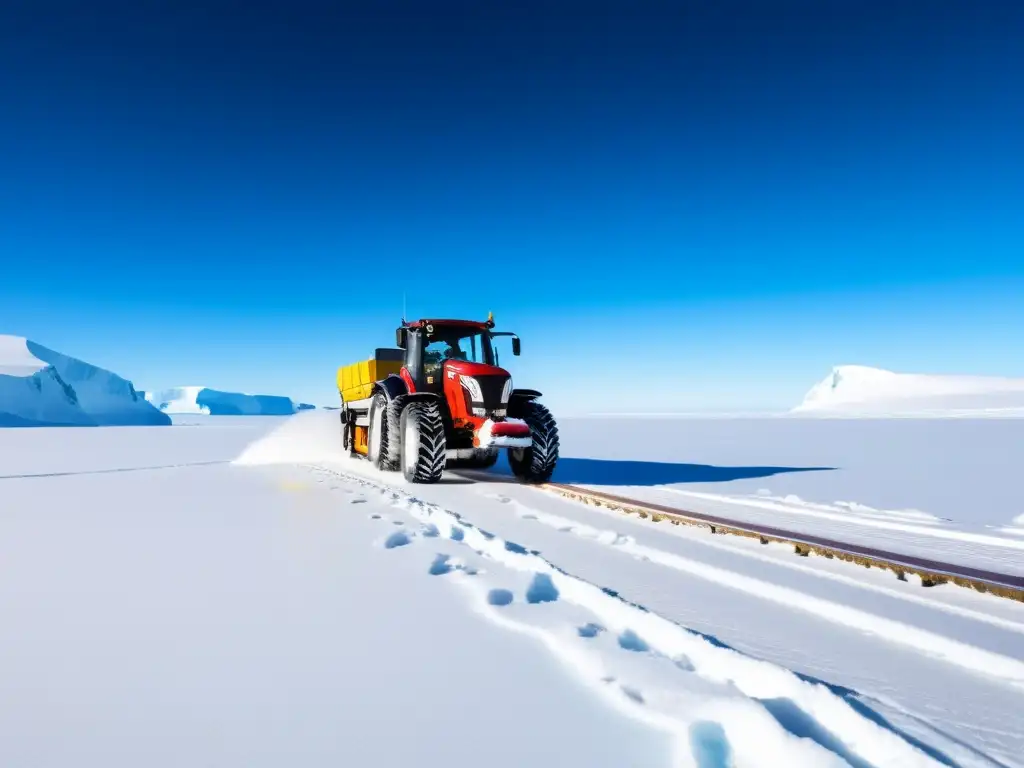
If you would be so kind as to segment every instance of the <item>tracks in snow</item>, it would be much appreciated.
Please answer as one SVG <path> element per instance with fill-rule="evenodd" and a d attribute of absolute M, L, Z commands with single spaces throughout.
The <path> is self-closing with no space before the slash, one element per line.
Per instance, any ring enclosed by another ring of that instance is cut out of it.
<path fill-rule="evenodd" d="M 879 636 L 889 642 L 905 646 L 976 673 L 987 675 L 1015 686 L 1024 692 L 1024 662 L 972 646 L 916 627 L 803 593 L 797 590 L 756 579 L 640 544 L 613 531 L 599 529 L 564 518 L 530 509 L 521 514 L 544 525 L 611 546 L 627 554 L 752 595 L 757 598 L 809 613 L 855 630 Z M 978 620 L 989 622 L 1023 634 L 1024 625 L 956 606 L 945 606 L 946 610 Z M 844 576 L 832 574 L 833 578 L 848 581 Z M 902 596 L 913 600 L 915 596 Z"/>
<path fill-rule="evenodd" d="M 534 637 L 619 711 L 675 736 L 681 763 L 692 765 L 808 765 L 901 766 L 956 765 L 949 757 L 901 735 L 845 692 L 766 661 L 754 659 L 623 598 L 615 592 L 567 572 L 535 552 L 486 531 L 453 510 L 417 499 L 397 488 L 331 468 L 315 466 L 314 471 L 334 475 L 379 493 L 390 506 L 414 517 L 421 526 L 417 532 L 390 531 L 381 542 L 394 550 L 431 538 L 459 547 L 459 557 L 439 552 L 429 567 L 430 574 L 448 577 L 478 598 L 472 604 L 494 622 Z M 999 765 L 977 754 L 959 764 Z M 608 539 L 609 546 L 637 546 L 626 540 Z M 692 575 L 716 579 L 730 574 L 705 572 Z M 577 535 L 604 534 L 576 527 Z M 767 599 L 788 600 L 790 596 L 775 594 Z M 672 564 L 692 568 L 681 560 Z M 658 552 L 642 551 L 649 558 Z"/>

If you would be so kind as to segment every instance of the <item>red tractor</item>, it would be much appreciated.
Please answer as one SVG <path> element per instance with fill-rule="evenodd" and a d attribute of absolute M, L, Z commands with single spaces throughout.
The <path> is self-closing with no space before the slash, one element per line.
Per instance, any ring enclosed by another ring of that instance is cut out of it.
<path fill-rule="evenodd" d="M 342 393 L 342 420 L 345 448 L 364 456 L 380 470 L 401 470 L 408 481 L 422 483 L 437 482 L 446 468 L 486 468 L 495 465 L 501 448 L 508 449 L 508 460 L 514 474 L 523 481 L 537 483 L 549 481 L 557 462 L 559 447 L 557 426 L 549 410 L 536 401 L 542 393 L 533 390 L 513 388 L 510 373 L 499 366 L 492 339 L 510 335 L 513 355 L 520 355 L 520 340 L 514 333 L 494 331 L 493 315 L 486 321 L 431 319 L 403 323 L 396 333 L 397 350 L 378 349 L 373 361 L 356 365 L 373 366 L 369 379 L 350 384 L 359 377 L 353 366 L 339 370 L 339 388 Z"/>

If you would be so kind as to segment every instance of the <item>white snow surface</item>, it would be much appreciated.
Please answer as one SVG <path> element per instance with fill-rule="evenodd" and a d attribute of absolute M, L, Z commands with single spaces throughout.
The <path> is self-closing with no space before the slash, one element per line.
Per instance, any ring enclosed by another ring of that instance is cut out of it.
<path fill-rule="evenodd" d="M 577 504 L 510 480 L 503 472 L 447 474 L 437 486 L 414 485 L 342 455 L 335 413 L 312 411 L 285 418 L 175 417 L 175 427 L 157 430 L 8 430 L 0 435 L 0 544 L 1 678 L 9 695 L 0 706 L 0 765 L 176 766 L 181 764 L 443 766 L 855 766 L 1024 767 L 1024 605 L 948 585 L 928 589 L 838 561 L 796 557 L 785 547 L 644 521 Z M 600 458 L 610 447 L 637 449 L 629 421 L 562 420 L 566 472 L 598 471 L 605 482 L 665 479 L 664 467 Z M 678 454 L 679 422 L 661 435 L 660 454 Z M 808 420 L 840 443 L 850 423 Z M 927 505 L 903 519 L 929 521 Z"/>
<path fill-rule="evenodd" d="M 288 397 L 273 395 L 256 395 L 218 390 L 203 386 L 182 386 L 161 390 L 144 392 L 145 399 L 165 413 L 179 415 L 255 415 L 272 416 L 291 415 L 301 410 L 312 409 L 310 405 L 295 402 Z"/>
<path fill-rule="evenodd" d="M 864 415 L 940 415 L 959 416 L 984 414 L 993 415 L 1024 416 L 1024 379 L 996 377 L 914 374 L 894 372 L 866 366 L 847 365 L 835 367 L 829 376 L 811 388 L 794 412 L 801 413 Z"/>
<path fill-rule="evenodd" d="M 149 404 L 136 391 L 129 381 L 109 371 L 57 352 L 22 337 L 0 335 L 0 427 L 170 425 L 170 419 Z"/>
<path fill-rule="evenodd" d="M 837 757 L 851 765 L 1024 765 L 1024 606 L 949 585 L 930 589 L 836 561 L 796 558 L 788 548 L 648 522 L 582 506 L 515 483 L 499 472 L 470 474 L 480 482 L 464 484 L 456 474 L 436 486 L 408 485 L 398 473 L 381 473 L 340 453 L 335 425 L 325 419 L 299 416 L 248 448 L 235 463 L 246 465 L 304 465 L 326 482 L 355 483 L 427 526 L 428 537 L 459 543 L 457 560 L 447 553 L 434 565 L 444 574 L 453 561 L 461 576 L 504 610 L 491 617 L 502 626 L 537 638 L 567 668 L 628 717 L 659 726 L 672 735 L 677 765 L 826 765 Z M 583 419 L 561 423 L 564 443 L 601 448 Z M 635 445 L 620 423 L 610 421 L 602 426 L 617 445 Z M 498 564 L 521 575 L 495 579 L 479 572 L 467 579 L 463 567 L 500 571 Z M 710 754 L 695 746 L 694 732 L 721 734 Z M 824 749 L 825 753 L 801 753 L 784 737 L 797 736 Z M 588 664 L 577 662 L 581 636 L 596 658 Z M 599 466 L 608 481 L 626 469 L 621 466 Z M 725 703 L 725 689 L 741 695 Z M 637 707 L 621 709 L 622 695 Z"/>

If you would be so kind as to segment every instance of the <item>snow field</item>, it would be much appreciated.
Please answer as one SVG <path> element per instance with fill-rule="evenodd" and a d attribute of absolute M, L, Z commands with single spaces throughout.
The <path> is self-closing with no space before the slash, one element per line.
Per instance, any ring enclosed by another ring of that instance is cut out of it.
<path fill-rule="evenodd" d="M 450 473 L 436 486 L 417 486 L 341 454 L 337 413 L 311 412 L 284 419 L 182 416 L 171 429 L 1 430 L 0 605 L 9 629 L 0 636 L 0 673 L 18 706 L 0 707 L 0 763 L 48 768 L 77 761 L 106 765 L 178 765 L 202 758 L 223 764 L 479 765 L 518 765 L 853 766 L 925 765 L 1014 768 L 1024 765 L 1024 700 L 1017 675 L 1024 660 L 1024 606 L 954 587 L 922 588 L 884 573 L 817 558 L 795 558 L 789 548 L 641 520 L 574 503 L 494 474 L 477 483 Z M 635 477 L 633 464 L 602 457 L 587 422 L 564 421 L 564 442 L 569 471 L 599 471 L 612 483 Z M 795 492 L 774 487 L 783 474 L 746 478 L 751 497 L 774 503 Z M 915 526 L 918 518 L 886 516 L 884 505 L 850 502 L 850 513 Z M 936 518 L 920 528 L 948 526 L 928 504 L 907 504 Z M 862 532 L 903 537 L 908 533 L 848 523 Z M 708 473 L 696 464 L 668 466 L 670 473 Z M 721 454 L 712 460 L 726 467 L 740 463 Z M 740 495 L 724 480 L 718 493 Z M 661 453 L 681 450 L 666 440 Z"/>
<path fill-rule="evenodd" d="M 340 481 L 318 487 L 307 474 L 280 467 L 257 472 L 229 466 L 244 428 L 209 426 L 152 430 L 62 430 L 81 448 L 91 439 L 91 459 L 123 460 L 115 446 L 131 435 L 137 465 L 125 472 L 112 465 L 75 470 L 72 458 L 58 477 L 46 470 L 63 443 L 57 438 L 24 476 L 0 480 L 0 606 L 6 626 L 0 637 L 0 673 L 6 695 L 0 705 L 0 765 L 57 768 L 70 765 L 171 768 L 187 765 L 303 766 L 372 765 L 387 768 L 423 766 L 519 768 L 525 764 L 569 768 L 609 765 L 671 766 L 669 738 L 640 722 L 620 717 L 571 680 L 552 658 L 476 615 L 462 595 L 427 574 L 434 555 L 383 544 L 403 527 L 379 521 L 394 510 Z M 176 434 L 220 448 L 201 465 L 173 465 L 166 442 Z M 20 442 L 19 436 L 41 430 L 0 432 L 0 458 Z M 416 541 L 417 522 L 410 519 L 395 539 Z M 268 425 L 249 425 L 251 439 Z"/>

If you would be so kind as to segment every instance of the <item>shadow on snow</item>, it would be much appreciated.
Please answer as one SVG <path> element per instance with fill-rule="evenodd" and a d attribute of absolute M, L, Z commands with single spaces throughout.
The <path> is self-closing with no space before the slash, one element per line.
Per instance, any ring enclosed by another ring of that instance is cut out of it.
<path fill-rule="evenodd" d="M 554 482 L 570 484 L 614 486 L 635 486 L 692 483 L 715 483 L 766 477 L 782 474 L 804 472 L 835 471 L 835 467 L 718 466 L 697 464 L 567 457 L 560 457 L 552 478 Z M 511 472 L 504 455 L 495 468 L 487 474 L 510 476 Z"/>

